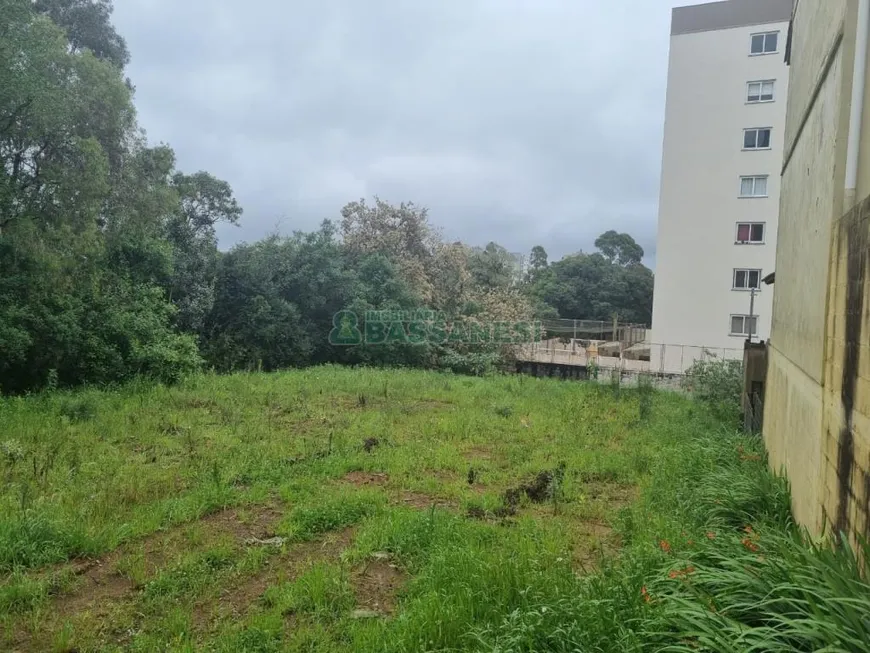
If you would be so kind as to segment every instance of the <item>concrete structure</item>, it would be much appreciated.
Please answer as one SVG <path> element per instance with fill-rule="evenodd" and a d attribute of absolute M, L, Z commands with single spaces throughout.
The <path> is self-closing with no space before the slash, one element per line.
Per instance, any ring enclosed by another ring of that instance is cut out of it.
<path fill-rule="evenodd" d="M 699 350 L 731 350 L 734 358 L 742 358 L 743 342 L 750 330 L 761 339 L 769 337 L 773 290 L 759 281 L 774 268 L 779 192 L 779 174 L 783 154 L 788 68 L 783 60 L 793 0 L 729 0 L 673 9 L 660 194 L 657 252 L 651 343 L 692 346 Z M 751 287 L 759 288 L 754 307 L 755 324 L 749 319 Z M 667 368 L 692 364 L 675 360 L 664 363 Z"/>
<path fill-rule="evenodd" d="M 836 530 L 870 535 L 870 303 L 868 276 L 870 239 L 870 86 L 867 82 L 867 37 L 870 30 L 870 0 L 798 0 L 793 19 L 789 51 L 790 77 L 780 209 L 781 220 L 778 233 L 772 333 L 769 346 L 764 421 L 764 435 L 774 469 L 785 469 L 791 481 L 794 513 L 799 522 L 816 532 Z"/>

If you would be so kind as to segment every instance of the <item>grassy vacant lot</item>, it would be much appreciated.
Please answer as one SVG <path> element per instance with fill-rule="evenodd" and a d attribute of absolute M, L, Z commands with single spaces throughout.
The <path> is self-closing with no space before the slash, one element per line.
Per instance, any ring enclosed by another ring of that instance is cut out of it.
<path fill-rule="evenodd" d="M 844 650 L 861 650 L 864 601 L 819 609 L 829 615 L 809 629 L 790 623 L 807 604 L 797 572 L 816 598 L 867 593 L 850 556 L 804 545 L 789 525 L 787 487 L 767 473 L 758 440 L 728 434 L 707 412 L 684 397 L 520 377 L 477 379 L 422 372 L 355 370 L 327 367 L 272 375 L 202 376 L 175 387 L 131 386 L 115 392 L 85 391 L 0 400 L 0 649 L 29 651 L 156 650 L 281 651 L 513 651 L 748 650 L 808 650 L 834 636 Z M 764 597 L 793 585 L 796 609 L 771 604 Z"/>

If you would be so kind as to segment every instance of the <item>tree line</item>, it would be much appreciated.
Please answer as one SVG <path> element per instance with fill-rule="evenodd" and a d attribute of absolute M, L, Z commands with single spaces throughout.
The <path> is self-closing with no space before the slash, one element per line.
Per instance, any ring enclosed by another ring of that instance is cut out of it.
<path fill-rule="evenodd" d="M 189 173 L 179 170 L 169 145 L 150 146 L 136 119 L 133 84 L 124 74 L 130 56 L 123 38 L 112 28 L 110 0 L 6 0 L 0 7 L 0 392 L 15 393 L 87 383 L 117 383 L 142 375 L 170 383 L 195 370 L 275 369 L 328 362 L 428 366 L 478 373 L 498 363 L 505 351 L 495 346 L 393 344 L 381 347 L 339 347 L 328 344 L 334 314 L 340 310 L 428 309 L 480 322 L 560 316 L 574 318 L 650 322 L 653 273 L 641 263 L 643 251 L 630 236 L 610 231 L 598 238 L 595 253 L 577 253 L 550 264 L 542 247 L 532 249 L 526 274 L 521 276 L 515 257 L 494 242 L 478 248 L 445 239 L 423 208 L 410 203 L 394 205 L 377 198 L 347 203 L 336 220 L 326 221 L 315 231 L 273 236 L 220 252 L 214 227 L 220 222 L 237 224 L 243 215 L 229 184 L 203 171 Z"/>

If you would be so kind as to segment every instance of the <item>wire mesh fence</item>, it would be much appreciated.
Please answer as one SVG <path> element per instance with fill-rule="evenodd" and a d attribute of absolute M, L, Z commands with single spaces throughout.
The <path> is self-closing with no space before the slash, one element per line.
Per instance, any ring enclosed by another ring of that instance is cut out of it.
<path fill-rule="evenodd" d="M 616 321 L 578 320 L 557 318 L 559 319 L 545 319 L 541 321 L 545 340 L 559 340 L 563 341 L 578 340 L 594 340 L 608 342 L 621 342 L 628 347 L 646 340 L 647 330 L 646 325 L 634 323 L 620 323 Z"/>

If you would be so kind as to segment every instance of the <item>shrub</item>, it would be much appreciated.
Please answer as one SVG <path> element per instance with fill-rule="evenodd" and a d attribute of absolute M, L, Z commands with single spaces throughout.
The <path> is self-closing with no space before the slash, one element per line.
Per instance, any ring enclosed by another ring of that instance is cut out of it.
<path fill-rule="evenodd" d="M 442 369 L 446 369 L 458 374 L 477 376 L 484 376 L 495 372 L 504 361 L 502 354 L 495 352 L 477 352 L 461 353 L 451 350 L 447 350 L 439 359 L 439 365 Z"/>
<path fill-rule="evenodd" d="M 739 419 L 741 407 L 741 399 L 743 383 L 743 365 L 741 360 L 698 360 L 687 370 L 683 383 L 683 387 L 690 391 L 695 398 L 707 404 L 718 417 L 729 422 L 736 423 Z"/>

